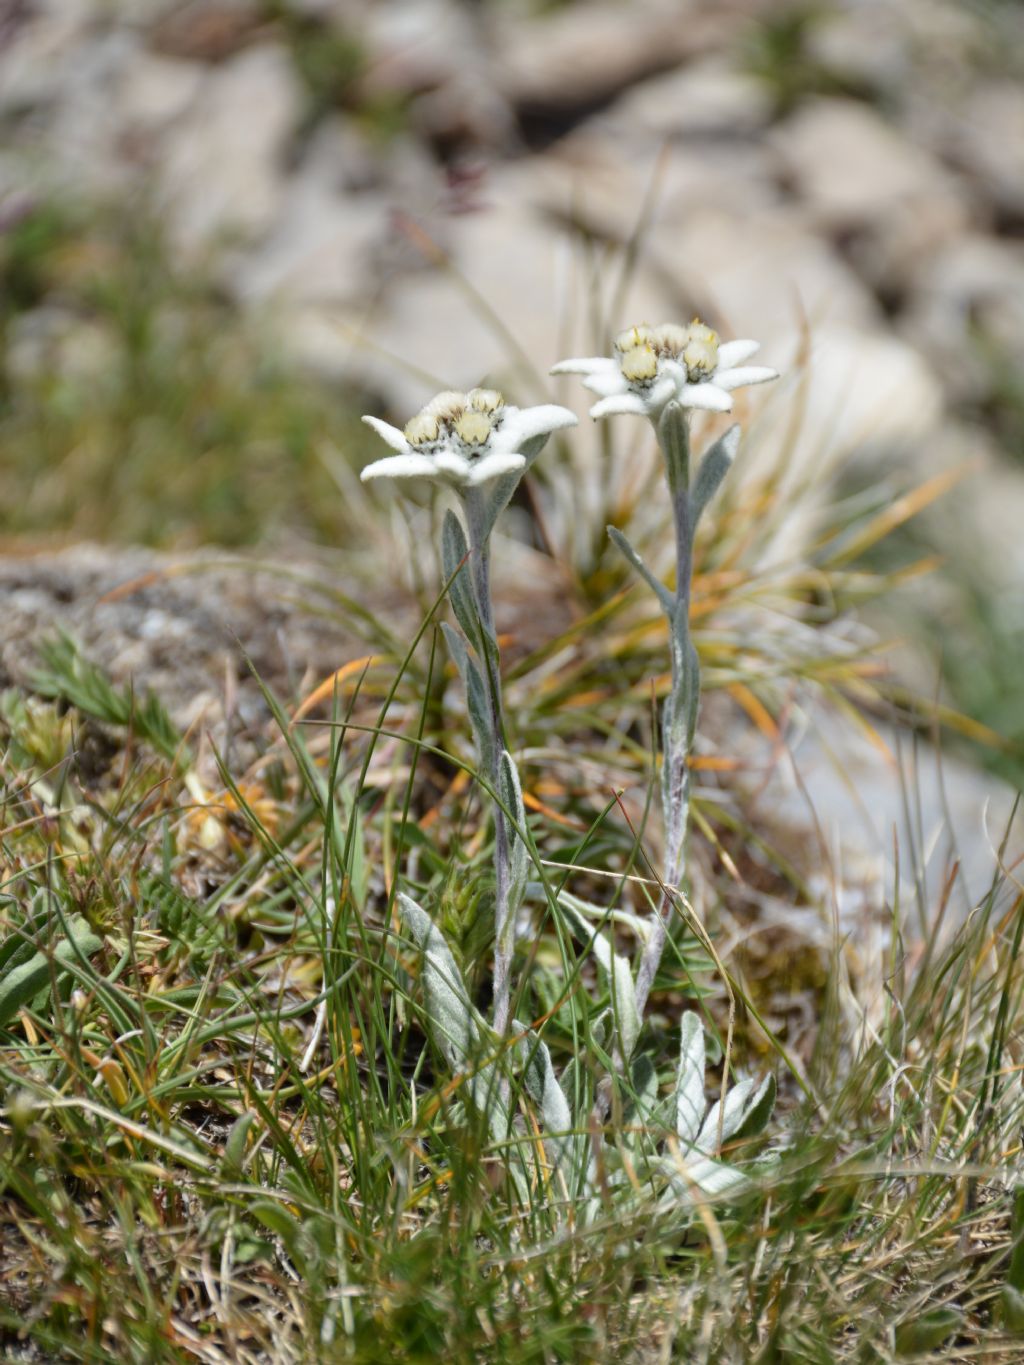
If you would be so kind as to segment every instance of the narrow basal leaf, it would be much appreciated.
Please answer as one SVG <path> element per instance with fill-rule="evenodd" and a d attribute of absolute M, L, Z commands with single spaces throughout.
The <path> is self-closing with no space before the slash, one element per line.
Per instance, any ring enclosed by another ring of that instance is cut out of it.
<path fill-rule="evenodd" d="M 606 530 L 612 542 L 656 595 L 664 611 L 671 617 L 675 608 L 675 596 L 665 586 L 648 568 L 637 551 L 633 547 L 626 536 L 616 527 L 609 525 Z"/>
<path fill-rule="evenodd" d="M 621 1055 L 626 1060 L 630 1059 L 640 1032 L 642 1024 L 637 1007 L 632 971 L 627 958 L 615 953 L 608 938 L 593 930 L 585 918 L 568 902 L 560 897 L 559 901 L 576 937 L 590 948 L 608 979 L 615 1030 Z"/>
<path fill-rule="evenodd" d="M 944 1343 L 963 1323 L 964 1315 L 958 1308 L 941 1307 L 906 1320 L 897 1326 L 894 1336 L 895 1353 L 899 1356 L 914 1356 L 933 1351 Z"/>
<path fill-rule="evenodd" d="M 401 917 L 422 954 L 422 977 L 427 1015 L 435 1041 L 454 1072 L 467 1072 L 469 1093 L 479 1112 L 486 1115 L 493 1135 L 502 1139 L 507 1132 L 507 1111 L 493 1065 L 480 1066 L 487 1036 L 486 1025 L 472 1005 L 460 971 L 443 936 L 428 914 L 406 894 L 398 893 L 397 904 Z"/>
<path fill-rule="evenodd" d="M 739 445 L 741 429 L 738 424 L 729 428 L 705 453 L 696 476 L 691 493 L 691 506 L 692 526 L 695 531 L 702 515 L 716 494 L 734 461 Z"/>
<path fill-rule="evenodd" d="M 665 1157 L 661 1169 L 668 1178 L 675 1198 L 685 1206 L 691 1206 L 699 1196 L 711 1198 L 738 1191 L 750 1185 L 749 1175 L 722 1162 L 703 1156 L 694 1157 L 692 1153 L 677 1160 Z"/>
<path fill-rule="evenodd" d="M 777 1091 L 776 1081 L 774 1075 L 768 1074 L 750 1098 L 740 1123 L 733 1134 L 736 1140 L 751 1138 L 763 1132 L 774 1110 Z"/>
<path fill-rule="evenodd" d="M 552 1165 L 559 1170 L 568 1185 L 572 1185 L 576 1141 L 572 1131 L 574 1126 L 570 1106 L 554 1072 L 549 1051 L 539 1036 L 518 1020 L 513 1020 L 513 1031 L 523 1035 L 518 1042 L 519 1057 L 523 1066 L 527 1093 L 539 1109 L 543 1123 L 546 1149 Z"/>
<path fill-rule="evenodd" d="M 603 921 L 609 924 L 619 924 L 629 929 L 641 942 L 645 942 L 651 931 L 650 920 L 620 908 L 611 908 L 597 904 L 563 890 L 558 893 L 559 902 L 591 920 Z"/>
<path fill-rule="evenodd" d="M 754 1136 L 763 1129 L 774 1107 L 775 1093 L 775 1078 L 769 1074 L 755 1090 L 752 1078 L 746 1078 L 739 1081 L 728 1090 L 719 1135 L 719 1116 L 722 1112 L 721 1102 L 716 1102 L 708 1115 L 696 1144 L 702 1150 L 710 1153 L 716 1150 L 720 1144 L 735 1138 Z"/>
<path fill-rule="evenodd" d="M 468 640 L 478 646 L 481 632 L 471 584 L 468 543 L 461 522 L 450 508 L 445 515 L 442 527 L 442 568 L 445 580 L 449 582 L 448 593 L 457 620 Z"/>
<path fill-rule="evenodd" d="M 70 936 L 59 939 L 51 951 L 37 951 L 26 961 L 5 970 L 0 978 L 0 1027 L 5 1024 L 51 982 L 54 972 L 58 979 L 66 975 L 69 963 L 83 956 L 88 956 L 100 949 L 102 941 L 93 931 L 83 916 L 75 915 L 68 920 L 67 925 Z"/>
<path fill-rule="evenodd" d="M 470 654 L 464 638 L 449 624 L 442 623 L 442 631 L 465 688 L 467 705 L 480 771 L 489 776 L 494 770 L 494 751 L 489 720 L 489 708 L 484 680 L 475 658 Z"/>
<path fill-rule="evenodd" d="M 703 1025 L 696 1012 L 690 1011 L 682 1016 L 680 1031 L 681 1035 L 680 1059 L 675 1092 L 675 1117 L 677 1134 L 685 1148 L 695 1143 L 699 1135 L 706 1108 L 705 1087 L 705 1045 Z"/>
<path fill-rule="evenodd" d="M 457 965 L 440 931 L 425 911 L 407 895 L 399 893 L 397 899 L 400 914 L 423 956 L 423 980 L 428 1016 L 435 1028 L 439 1045 L 450 1065 L 457 1071 L 471 1067 L 476 1059 L 480 1031 L 479 1022 Z"/>
<path fill-rule="evenodd" d="M 724 1109 L 720 1101 L 715 1102 L 707 1116 L 695 1144 L 698 1149 L 709 1154 L 718 1151 L 721 1144 L 727 1141 L 740 1126 L 750 1098 L 753 1082 L 751 1078 L 744 1078 L 730 1086 L 726 1094 Z"/>
<path fill-rule="evenodd" d="M 658 425 L 660 447 L 666 459 L 669 486 L 673 496 L 685 493 L 689 486 L 690 478 L 690 448 L 688 415 L 678 402 L 671 401 L 665 407 Z"/>
<path fill-rule="evenodd" d="M 510 848 L 510 880 L 508 908 L 508 916 L 510 931 L 513 926 L 513 917 L 522 903 L 526 888 L 529 862 L 527 846 L 515 828 L 509 828 L 508 833 Z M 525 830 L 526 816 L 519 776 L 515 763 L 508 751 L 503 749 L 501 753 L 499 773 L 499 793 L 502 802 L 517 827 Z"/>
<path fill-rule="evenodd" d="M 232 1177 L 242 1175 L 248 1134 L 258 1115 L 252 1111 L 247 1111 L 238 1117 L 231 1126 L 224 1147 L 221 1160 L 221 1170 L 226 1175 Z"/>

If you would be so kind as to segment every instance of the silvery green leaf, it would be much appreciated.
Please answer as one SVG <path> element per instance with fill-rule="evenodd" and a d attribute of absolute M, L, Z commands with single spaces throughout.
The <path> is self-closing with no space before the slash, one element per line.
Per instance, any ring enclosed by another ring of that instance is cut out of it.
<path fill-rule="evenodd" d="M 619 924 L 627 928 L 642 942 L 646 941 L 651 931 L 651 924 L 650 920 L 619 908 L 611 908 L 596 904 L 563 890 L 558 893 L 559 902 L 573 909 L 581 915 L 592 919 Z"/>
<path fill-rule="evenodd" d="M 755 1090 L 752 1079 L 746 1078 L 739 1081 L 728 1090 L 723 1111 L 720 1101 L 714 1104 L 706 1119 L 696 1144 L 699 1149 L 708 1153 L 718 1150 L 721 1144 L 735 1137 L 754 1135 L 762 1129 L 770 1116 L 774 1102 L 774 1078 L 768 1075 Z M 719 1136 L 719 1120 L 721 1114 L 721 1132 Z"/>
<path fill-rule="evenodd" d="M 670 1186 L 676 1196 L 685 1204 L 692 1204 L 696 1196 L 714 1197 L 740 1190 L 750 1185 L 750 1179 L 746 1173 L 724 1163 L 705 1156 L 693 1159 L 687 1154 L 679 1162 L 669 1157 L 664 1159 L 661 1168 L 669 1180 Z"/>
<path fill-rule="evenodd" d="M 677 1135 L 686 1148 L 697 1141 L 706 1109 L 705 1086 L 705 1046 L 703 1025 L 696 1011 L 690 1011 L 682 1016 L 680 1058 L 675 1091 L 675 1118 Z"/>
<path fill-rule="evenodd" d="M 739 1126 L 736 1130 L 734 1136 L 737 1140 L 754 1137 L 763 1132 L 774 1110 L 777 1091 L 777 1087 L 774 1075 L 768 1074 L 750 1099 Z"/>
<path fill-rule="evenodd" d="M 493 1064 L 481 1068 L 481 1057 L 485 1049 L 486 1027 L 471 1003 L 459 969 L 440 931 L 426 912 L 406 894 L 400 892 L 397 898 L 399 912 L 423 958 L 422 977 L 427 1015 L 438 1046 L 454 1071 L 469 1073 L 469 1092 L 478 1110 L 487 1116 L 493 1133 L 498 1137 L 506 1135 L 508 1114 Z"/>
<path fill-rule="evenodd" d="M 695 529 L 701 517 L 719 489 L 735 458 L 738 448 L 741 431 L 739 425 L 733 425 L 705 453 L 694 481 L 691 498 L 692 525 Z"/>
<path fill-rule="evenodd" d="M 483 677 L 475 659 L 470 653 L 463 637 L 447 623 L 442 623 L 442 629 L 451 654 L 462 678 L 466 693 L 467 707 L 478 755 L 480 770 L 488 776 L 494 771 L 494 752 L 489 720 L 490 714 L 486 688 Z"/>
<path fill-rule="evenodd" d="M 552 1163 L 561 1173 L 568 1186 L 572 1187 L 577 1142 L 573 1132 L 574 1124 L 569 1104 L 554 1072 L 548 1048 L 536 1034 L 520 1021 L 513 1021 L 513 1031 L 523 1035 L 518 1042 L 519 1055 L 525 1070 L 525 1081 L 527 1092 L 540 1111 L 544 1127 L 545 1145 Z"/>
<path fill-rule="evenodd" d="M 510 847 L 510 878 L 508 912 L 510 928 L 513 922 L 513 917 L 521 905 L 526 890 L 528 870 L 528 852 L 526 844 L 515 828 L 510 828 L 508 832 Z M 503 749 L 501 753 L 499 773 L 499 794 L 516 827 L 526 830 L 526 814 L 517 767 L 508 751 Z"/>
<path fill-rule="evenodd" d="M 897 1356 L 923 1356 L 939 1347 L 964 1324 L 964 1313 L 951 1305 L 930 1310 L 905 1320 L 896 1327 L 894 1335 L 894 1348 Z"/>
<path fill-rule="evenodd" d="M 12 952 L 8 960 L 19 964 L 6 967 L 0 980 L 0 1026 L 4 1025 L 38 994 L 50 985 L 53 980 L 67 974 L 69 964 L 78 962 L 81 956 L 90 956 L 102 948 L 102 941 L 94 932 L 83 916 L 75 914 L 67 920 L 68 937 L 61 937 L 52 949 L 36 951 L 26 960 L 21 960 Z"/>
<path fill-rule="evenodd" d="M 631 1118 L 637 1122 L 645 1124 L 649 1122 L 657 1106 L 658 1084 L 657 1072 L 649 1056 L 642 1054 L 635 1059 L 630 1070 L 630 1079 L 634 1097 L 626 1110 L 627 1119 Z"/>
<path fill-rule="evenodd" d="M 635 990 L 631 967 L 626 958 L 615 953 L 609 940 L 602 934 L 593 930 L 584 916 L 561 898 L 560 903 L 577 938 L 588 945 L 608 979 L 611 996 L 613 1017 L 621 1055 L 627 1061 L 631 1056 L 640 1032 L 642 1024 L 637 1007 Z"/>
<path fill-rule="evenodd" d="M 494 481 L 488 494 L 485 512 L 485 533 L 489 537 L 498 518 L 510 502 L 525 473 L 532 465 L 547 443 L 550 433 L 545 433 L 525 439 L 520 446 L 520 452 L 526 459 L 525 468 L 506 475 Z"/>
<path fill-rule="evenodd" d="M 626 536 L 616 527 L 609 525 L 606 530 L 613 543 L 656 595 L 664 611 L 671 617 L 675 609 L 675 596 L 665 586 L 647 567 Z"/>
<path fill-rule="evenodd" d="M 235 1120 L 230 1129 L 225 1143 L 221 1159 L 221 1171 L 230 1177 L 238 1177 L 243 1173 L 248 1133 L 258 1116 L 252 1110 L 243 1113 Z"/>
<path fill-rule="evenodd" d="M 706 1118 L 695 1144 L 698 1149 L 709 1154 L 718 1151 L 722 1143 L 726 1142 L 740 1126 L 753 1084 L 751 1078 L 743 1078 L 729 1087 L 726 1096 L 724 1110 L 720 1100 L 713 1105 Z"/>
<path fill-rule="evenodd" d="M 457 621 L 470 642 L 477 644 L 481 633 L 472 587 L 468 558 L 469 550 L 464 530 L 457 516 L 449 509 L 445 515 L 442 527 L 442 570 L 446 581 L 450 580 L 448 592 Z"/>
<path fill-rule="evenodd" d="M 999 1305 L 1001 1319 L 1006 1328 L 1015 1333 L 1024 1334 L 1024 1293 L 1008 1283 L 1003 1286 L 1001 1291 Z"/>
<path fill-rule="evenodd" d="M 670 401 L 665 407 L 658 424 L 658 434 L 659 444 L 666 460 L 670 490 L 674 495 L 684 492 L 689 486 L 690 472 L 689 416 L 678 402 Z"/>

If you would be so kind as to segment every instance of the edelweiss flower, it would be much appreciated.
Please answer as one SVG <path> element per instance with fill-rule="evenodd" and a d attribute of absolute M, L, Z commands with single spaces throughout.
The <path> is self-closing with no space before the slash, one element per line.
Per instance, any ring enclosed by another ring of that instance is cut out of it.
<path fill-rule="evenodd" d="M 501 394 L 494 390 L 476 388 L 465 394 L 449 390 L 438 395 L 405 425 L 404 432 L 375 417 L 365 415 L 362 420 L 370 426 L 398 453 L 370 464 L 360 472 L 363 481 L 378 477 L 440 479 L 457 487 L 473 487 L 527 467 L 528 459 L 521 446 L 558 429 L 576 424 L 577 418 L 568 409 L 551 404 L 522 409 L 506 404 Z"/>
<path fill-rule="evenodd" d="M 641 325 L 627 329 L 615 339 L 615 356 L 564 360 L 553 367 L 551 374 L 570 373 L 584 375 L 583 384 L 601 398 L 589 411 L 593 418 L 620 413 L 630 413 L 656 418 L 668 402 L 676 401 L 683 407 L 725 412 L 732 409 L 731 390 L 779 377 L 772 368 L 742 364 L 757 352 L 759 343 L 743 340 L 720 343 L 715 332 L 695 318 L 688 328 L 670 322 L 656 327 Z"/>

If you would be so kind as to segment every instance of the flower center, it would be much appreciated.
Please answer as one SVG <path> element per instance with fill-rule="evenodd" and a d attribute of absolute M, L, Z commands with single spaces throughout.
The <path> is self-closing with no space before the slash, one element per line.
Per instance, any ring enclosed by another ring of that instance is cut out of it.
<path fill-rule="evenodd" d="M 688 383 L 698 383 L 710 380 L 718 364 L 718 337 L 714 331 L 695 318 L 688 328 L 672 322 L 653 327 L 643 324 L 626 329 L 615 338 L 615 347 L 619 354 L 620 369 L 624 379 L 633 386 L 642 387 L 649 385 L 657 375 L 660 363 L 665 360 L 675 361 L 685 368 Z"/>
<path fill-rule="evenodd" d="M 443 391 L 430 400 L 405 426 L 404 435 L 409 445 L 430 454 L 454 434 L 471 457 L 478 455 L 488 443 L 492 432 L 500 426 L 505 406 L 503 395 L 494 389 L 475 388 L 466 393 L 455 391 Z"/>
<path fill-rule="evenodd" d="M 454 431 L 460 442 L 467 448 L 470 455 L 478 455 L 487 444 L 493 430 L 491 419 L 483 412 L 465 411 L 454 423 Z"/>
<path fill-rule="evenodd" d="M 428 447 L 436 444 L 440 436 L 440 427 L 436 417 L 424 410 L 409 420 L 404 427 L 404 436 L 410 445 L 416 447 Z"/>

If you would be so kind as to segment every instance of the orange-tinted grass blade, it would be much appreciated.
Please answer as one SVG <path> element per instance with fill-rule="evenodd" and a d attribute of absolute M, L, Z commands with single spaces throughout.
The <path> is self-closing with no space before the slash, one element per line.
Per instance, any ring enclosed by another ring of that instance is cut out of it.
<path fill-rule="evenodd" d="M 776 740 L 779 735 L 778 726 L 766 707 L 746 684 L 736 682 L 728 686 L 727 691 L 740 706 L 761 733 L 771 740 Z"/>
<path fill-rule="evenodd" d="M 323 680 L 300 704 L 292 717 L 290 724 L 295 725 L 314 706 L 321 701 L 333 696 L 335 689 L 350 677 L 386 660 L 387 656 L 371 654 L 347 663 Z"/>
<path fill-rule="evenodd" d="M 916 488 L 901 496 L 872 519 L 851 542 L 847 544 L 828 562 L 834 567 L 847 563 L 857 557 L 952 488 L 977 466 L 977 461 L 970 461 L 957 468 L 939 473 Z"/>

